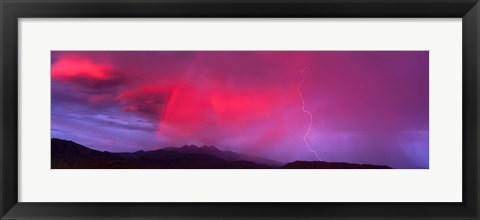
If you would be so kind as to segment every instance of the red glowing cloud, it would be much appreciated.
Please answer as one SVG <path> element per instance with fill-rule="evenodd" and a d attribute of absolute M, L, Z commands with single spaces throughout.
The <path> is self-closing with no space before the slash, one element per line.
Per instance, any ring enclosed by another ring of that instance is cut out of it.
<path fill-rule="evenodd" d="M 80 85 L 80 86 L 97 88 L 100 87 L 110 87 L 119 85 L 125 83 L 125 74 L 115 68 L 111 64 L 100 62 L 95 62 L 90 59 L 79 57 L 66 56 L 64 57 L 60 57 L 52 66 L 51 71 L 52 79 L 65 81 Z"/>
<path fill-rule="evenodd" d="M 122 111 L 137 112 L 142 114 L 150 118 L 159 119 L 163 111 L 165 105 L 171 95 L 172 90 L 168 88 L 162 86 L 154 85 L 142 85 L 142 86 L 133 88 L 125 91 L 116 96 L 115 99 L 117 101 L 122 105 Z"/>
<path fill-rule="evenodd" d="M 158 136 L 173 140 L 188 140 L 192 143 L 216 143 L 227 140 L 225 137 L 236 139 L 241 139 L 248 136 L 250 143 L 257 145 L 264 150 L 273 147 L 263 142 L 284 135 L 288 135 L 289 130 L 284 128 L 284 118 L 296 117 L 296 113 L 291 114 L 280 109 L 290 108 L 299 104 L 299 100 L 294 86 L 287 86 L 281 89 L 264 87 L 266 85 L 252 83 L 242 89 L 240 84 L 232 87 L 235 81 L 212 80 L 199 85 L 189 80 L 179 84 L 172 90 L 172 94 L 166 103 L 163 115 L 159 122 Z M 288 124 L 292 129 L 302 125 L 294 121 Z M 255 136 L 251 135 L 252 130 L 257 130 Z M 259 150 L 254 147 L 249 152 Z"/>
<path fill-rule="evenodd" d="M 75 59 L 69 58 L 71 59 L 62 59 L 56 62 L 52 67 L 51 73 L 53 79 L 83 78 L 82 77 L 95 79 L 98 80 L 106 80 L 112 77 L 110 74 L 112 70 L 112 66 L 105 64 L 98 64 L 91 61 L 87 59 L 81 59 L 79 58 Z"/>

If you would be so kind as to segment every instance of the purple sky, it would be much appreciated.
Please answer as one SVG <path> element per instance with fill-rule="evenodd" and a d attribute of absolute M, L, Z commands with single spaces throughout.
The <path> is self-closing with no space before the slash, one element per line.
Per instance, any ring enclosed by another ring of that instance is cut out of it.
<path fill-rule="evenodd" d="M 178 147 L 186 144 L 211 145 L 224 149 L 286 162 L 297 160 L 316 160 L 315 154 L 310 151 L 303 139 L 310 123 L 310 115 L 302 110 L 302 100 L 298 92 L 303 95 L 306 111 L 312 113 L 311 129 L 306 138 L 309 145 L 324 161 L 332 161 L 386 165 L 396 168 L 428 168 L 428 126 L 429 98 L 428 89 L 428 51 L 377 51 L 363 52 L 341 51 L 300 51 L 296 52 L 280 51 L 223 52 L 111 51 L 106 52 L 54 51 L 52 55 L 52 137 L 71 140 L 94 149 L 118 152 L 156 149 L 171 146 Z M 305 78 L 302 84 L 302 71 Z"/>

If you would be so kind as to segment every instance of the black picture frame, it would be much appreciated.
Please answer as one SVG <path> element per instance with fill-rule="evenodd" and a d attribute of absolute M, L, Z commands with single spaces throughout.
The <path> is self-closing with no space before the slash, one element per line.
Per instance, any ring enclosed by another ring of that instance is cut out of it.
<path fill-rule="evenodd" d="M 479 100 L 480 6 L 477 0 L 256 0 L 140 0 L 119 0 L 115 1 L 103 0 L 0 0 L 1 30 L 1 55 L 0 134 L 0 213 L 1 219 L 185 219 L 375 219 L 479 219 L 479 157 Z M 18 71 L 18 18 L 45 18 L 63 17 L 87 18 L 151 17 L 211 17 L 215 18 L 236 17 L 347 17 L 351 18 L 362 17 L 380 18 L 395 17 L 423 18 L 428 17 L 434 18 L 453 17 L 462 18 L 463 69 L 462 77 L 463 137 L 463 202 L 459 203 L 30 203 L 18 202 Z"/>

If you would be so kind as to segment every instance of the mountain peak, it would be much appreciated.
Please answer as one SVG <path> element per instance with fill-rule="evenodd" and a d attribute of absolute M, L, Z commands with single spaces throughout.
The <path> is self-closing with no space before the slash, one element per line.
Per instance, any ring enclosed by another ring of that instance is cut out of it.
<path fill-rule="evenodd" d="M 205 145 L 201 147 L 200 148 L 200 149 L 208 151 L 212 151 L 221 152 L 221 150 L 220 150 L 214 146 L 209 146 Z"/>
<path fill-rule="evenodd" d="M 222 151 L 214 146 L 210 146 L 204 145 L 200 147 L 199 147 L 195 145 L 184 145 L 183 147 L 177 148 L 169 147 L 171 148 L 165 148 L 166 150 L 170 150 L 186 152 L 195 153 L 218 153 L 222 152 Z"/>
<path fill-rule="evenodd" d="M 200 149 L 195 145 L 185 145 L 183 146 L 179 149 L 188 150 L 195 150 Z"/>

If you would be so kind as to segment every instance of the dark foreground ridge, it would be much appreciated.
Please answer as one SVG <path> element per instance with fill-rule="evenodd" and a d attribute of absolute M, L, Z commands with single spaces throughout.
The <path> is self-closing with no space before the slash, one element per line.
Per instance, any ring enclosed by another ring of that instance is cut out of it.
<path fill-rule="evenodd" d="M 106 151 L 97 151 L 71 141 L 52 138 L 51 143 L 51 168 L 54 169 L 283 169 L 281 168 L 290 169 L 390 169 L 390 167 L 374 165 L 311 161 L 297 161 L 285 164 L 280 162 L 258 157 L 240 154 L 230 151 L 222 151 L 212 146 L 205 146 L 199 147 L 192 145 L 185 146 L 178 148 L 166 148 L 150 151 L 142 151 L 119 153 L 114 153 Z"/>
<path fill-rule="evenodd" d="M 390 167 L 381 165 L 361 164 L 355 164 L 340 162 L 334 162 L 314 161 L 297 161 L 286 164 L 281 168 L 288 169 L 391 169 Z"/>

